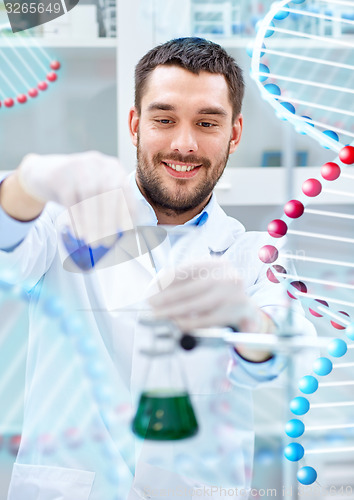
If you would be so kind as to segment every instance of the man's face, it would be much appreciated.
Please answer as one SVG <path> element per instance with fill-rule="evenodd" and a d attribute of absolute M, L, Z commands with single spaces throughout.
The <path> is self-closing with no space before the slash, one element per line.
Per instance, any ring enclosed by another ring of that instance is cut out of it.
<path fill-rule="evenodd" d="M 228 95 L 228 86 L 223 75 L 203 72 L 197 75 L 177 66 L 158 66 L 150 75 L 145 92 L 142 98 L 140 117 L 134 107 L 131 111 L 130 123 L 133 142 L 137 147 L 138 164 L 137 169 L 137 180 L 140 188 L 152 205 L 178 214 L 194 209 L 206 201 L 224 170 L 229 154 L 235 150 L 240 138 L 243 118 L 239 117 L 232 124 L 232 108 Z"/>

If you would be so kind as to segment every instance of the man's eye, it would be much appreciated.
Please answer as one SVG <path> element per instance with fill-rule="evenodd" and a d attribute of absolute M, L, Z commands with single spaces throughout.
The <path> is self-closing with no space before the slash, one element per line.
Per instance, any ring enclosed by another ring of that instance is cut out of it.
<path fill-rule="evenodd" d="M 164 124 L 168 124 L 172 123 L 172 120 L 164 119 L 160 119 L 162 120 L 157 120 L 158 123 Z"/>
<path fill-rule="evenodd" d="M 214 126 L 214 124 L 207 122 L 199 122 L 198 124 L 205 128 L 209 128 Z"/>

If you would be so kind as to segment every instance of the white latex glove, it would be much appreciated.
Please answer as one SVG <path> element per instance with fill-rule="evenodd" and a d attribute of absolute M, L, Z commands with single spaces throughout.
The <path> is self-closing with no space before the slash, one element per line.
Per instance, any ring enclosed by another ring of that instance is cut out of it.
<path fill-rule="evenodd" d="M 67 155 L 47 155 L 43 156 L 32 154 L 25 156 L 18 170 L 18 179 L 23 189 L 32 197 L 41 202 L 53 201 L 60 204 L 69 209 L 71 225 L 70 230 L 75 238 L 91 243 L 102 237 L 113 234 L 132 226 L 131 218 L 132 212 L 132 200 L 126 185 L 127 176 L 117 159 L 94 151 Z"/>
<path fill-rule="evenodd" d="M 220 259 L 214 260 L 189 264 L 175 269 L 175 278 L 169 286 L 150 298 L 149 300 L 156 316 L 160 318 L 167 318 L 176 322 L 182 331 L 189 332 L 197 328 L 231 326 L 241 331 L 260 332 L 265 322 L 264 314 L 245 293 L 243 282 L 231 264 L 227 261 Z"/>

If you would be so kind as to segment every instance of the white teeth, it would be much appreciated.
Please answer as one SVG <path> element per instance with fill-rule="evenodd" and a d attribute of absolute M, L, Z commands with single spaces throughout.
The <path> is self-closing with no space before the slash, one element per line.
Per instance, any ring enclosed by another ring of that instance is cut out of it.
<path fill-rule="evenodd" d="M 192 166 L 180 165 L 178 164 L 166 163 L 169 167 L 176 171 L 180 172 L 184 172 L 192 170 L 196 167 Z"/>

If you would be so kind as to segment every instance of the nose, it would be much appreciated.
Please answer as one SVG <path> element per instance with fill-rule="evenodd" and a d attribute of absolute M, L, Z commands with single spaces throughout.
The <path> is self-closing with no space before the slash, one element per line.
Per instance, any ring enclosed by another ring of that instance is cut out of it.
<path fill-rule="evenodd" d="M 198 151 L 198 146 L 196 136 L 191 126 L 183 125 L 181 124 L 178 128 L 174 128 L 173 132 L 173 136 L 171 142 L 171 149 L 179 152 L 182 154 L 186 154 Z"/>

